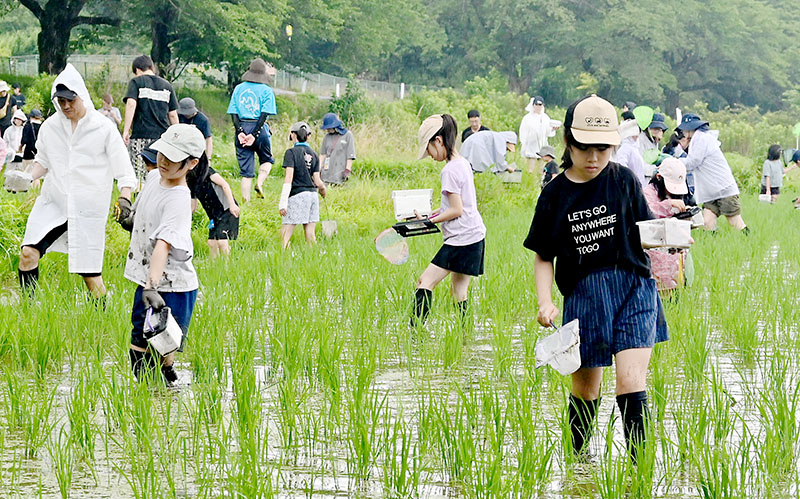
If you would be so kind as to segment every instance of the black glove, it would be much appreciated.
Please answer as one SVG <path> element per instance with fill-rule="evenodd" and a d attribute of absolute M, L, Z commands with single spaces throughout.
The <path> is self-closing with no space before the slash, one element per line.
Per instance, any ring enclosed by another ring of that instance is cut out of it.
<path fill-rule="evenodd" d="M 130 200 L 120 196 L 115 204 L 114 211 L 114 217 L 116 221 L 121 223 L 122 220 L 130 217 L 132 209 L 132 205 Z"/>
<path fill-rule="evenodd" d="M 142 300 L 146 308 L 152 308 L 157 311 L 164 307 L 166 305 L 164 300 L 158 292 L 154 289 L 144 289 L 142 292 Z"/>

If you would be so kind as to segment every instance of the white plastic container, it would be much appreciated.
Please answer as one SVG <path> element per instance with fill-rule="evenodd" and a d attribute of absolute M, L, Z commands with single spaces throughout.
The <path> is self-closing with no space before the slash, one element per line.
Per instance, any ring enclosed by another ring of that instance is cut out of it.
<path fill-rule="evenodd" d="M 147 310 L 147 314 L 145 320 L 144 335 L 150 345 L 161 355 L 165 356 L 175 351 L 180 347 L 183 335 L 182 330 L 172 315 L 169 307 L 164 307 L 156 313 L 152 308 Z"/>
<path fill-rule="evenodd" d="M 30 173 L 18 170 L 7 170 L 4 174 L 5 177 L 4 186 L 7 191 L 14 192 L 26 192 L 30 187 L 32 183 L 32 177 Z"/>
<path fill-rule="evenodd" d="M 643 247 L 648 248 L 668 247 L 669 248 L 689 248 L 691 245 L 691 234 L 692 222 L 688 220 L 680 220 L 673 218 L 662 218 L 659 219 L 637 222 Z"/>
<path fill-rule="evenodd" d="M 522 170 L 517 169 L 513 172 L 504 171 L 497 174 L 501 179 L 503 183 L 521 183 L 522 179 Z"/>
<path fill-rule="evenodd" d="M 771 202 L 771 195 L 769 194 L 759 194 L 758 199 L 761 202 L 767 202 L 767 203 Z"/>
<path fill-rule="evenodd" d="M 392 196 L 396 221 L 402 221 L 407 220 L 415 217 L 415 211 L 421 216 L 426 217 L 432 215 L 432 189 L 414 189 L 412 190 L 400 190 L 392 192 Z"/>
<path fill-rule="evenodd" d="M 535 367 L 538 368 L 549 365 L 562 375 L 568 375 L 573 373 L 581 367 L 579 324 L 578 318 L 574 320 L 563 326 L 554 333 L 539 340 L 535 347 Z"/>
<path fill-rule="evenodd" d="M 690 219 L 692 229 L 697 228 L 704 227 L 705 223 L 702 209 L 700 210 Z"/>

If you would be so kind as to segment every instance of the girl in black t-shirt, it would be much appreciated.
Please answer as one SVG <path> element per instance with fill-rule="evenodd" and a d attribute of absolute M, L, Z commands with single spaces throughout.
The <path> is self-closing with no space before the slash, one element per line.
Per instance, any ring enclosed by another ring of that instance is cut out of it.
<path fill-rule="evenodd" d="M 564 123 L 566 148 L 562 167 L 565 171 L 545 186 L 539 199 L 525 247 L 536 252 L 535 273 L 539 304 L 538 321 L 544 326 L 552 326 L 559 312 L 552 299 L 553 278 L 564 297 L 564 323 L 579 318 L 582 367 L 572 375 L 572 389 L 568 407 L 573 449 L 578 454 L 582 453 L 590 436 L 599 401 L 602 368 L 616 359 L 616 385 L 617 401 L 623 417 L 626 441 L 635 462 L 637 448 L 644 443 L 647 416 L 646 375 L 653 344 L 667 339 L 666 325 L 655 282 L 650 277 L 649 263 L 642 247 L 636 222 L 652 218 L 638 181 L 630 170 L 610 161 L 613 147 L 620 144 L 616 111 L 610 103 L 594 95 L 573 103 L 568 109 Z"/>

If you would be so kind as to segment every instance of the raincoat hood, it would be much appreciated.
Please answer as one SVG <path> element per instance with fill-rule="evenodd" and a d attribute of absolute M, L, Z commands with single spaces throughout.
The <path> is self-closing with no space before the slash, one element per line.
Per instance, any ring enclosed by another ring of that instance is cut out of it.
<path fill-rule="evenodd" d="M 22 123 L 27 122 L 27 117 L 25 113 L 19 109 L 18 109 L 14 112 L 13 117 L 13 119 L 20 119 L 24 122 Z"/>
<path fill-rule="evenodd" d="M 62 84 L 77 94 L 82 101 L 87 110 L 87 114 L 91 110 L 95 110 L 95 108 L 88 90 L 82 77 L 72 64 L 68 63 L 63 71 L 55 79 L 51 88 L 51 99 L 56 110 L 63 115 L 57 100 L 54 96 L 56 91 L 56 86 Z"/>

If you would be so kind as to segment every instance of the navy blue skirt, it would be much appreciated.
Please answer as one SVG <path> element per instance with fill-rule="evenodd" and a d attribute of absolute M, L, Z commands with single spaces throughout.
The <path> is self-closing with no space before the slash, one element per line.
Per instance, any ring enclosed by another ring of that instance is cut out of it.
<path fill-rule="evenodd" d="M 431 263 L 439 267 L 456 273 L 474 276 L 478 276 L 484 274 L 484 261 L 485 239 L 465 246 L 456 246 L 444 244 L 436 254 Z"/>

